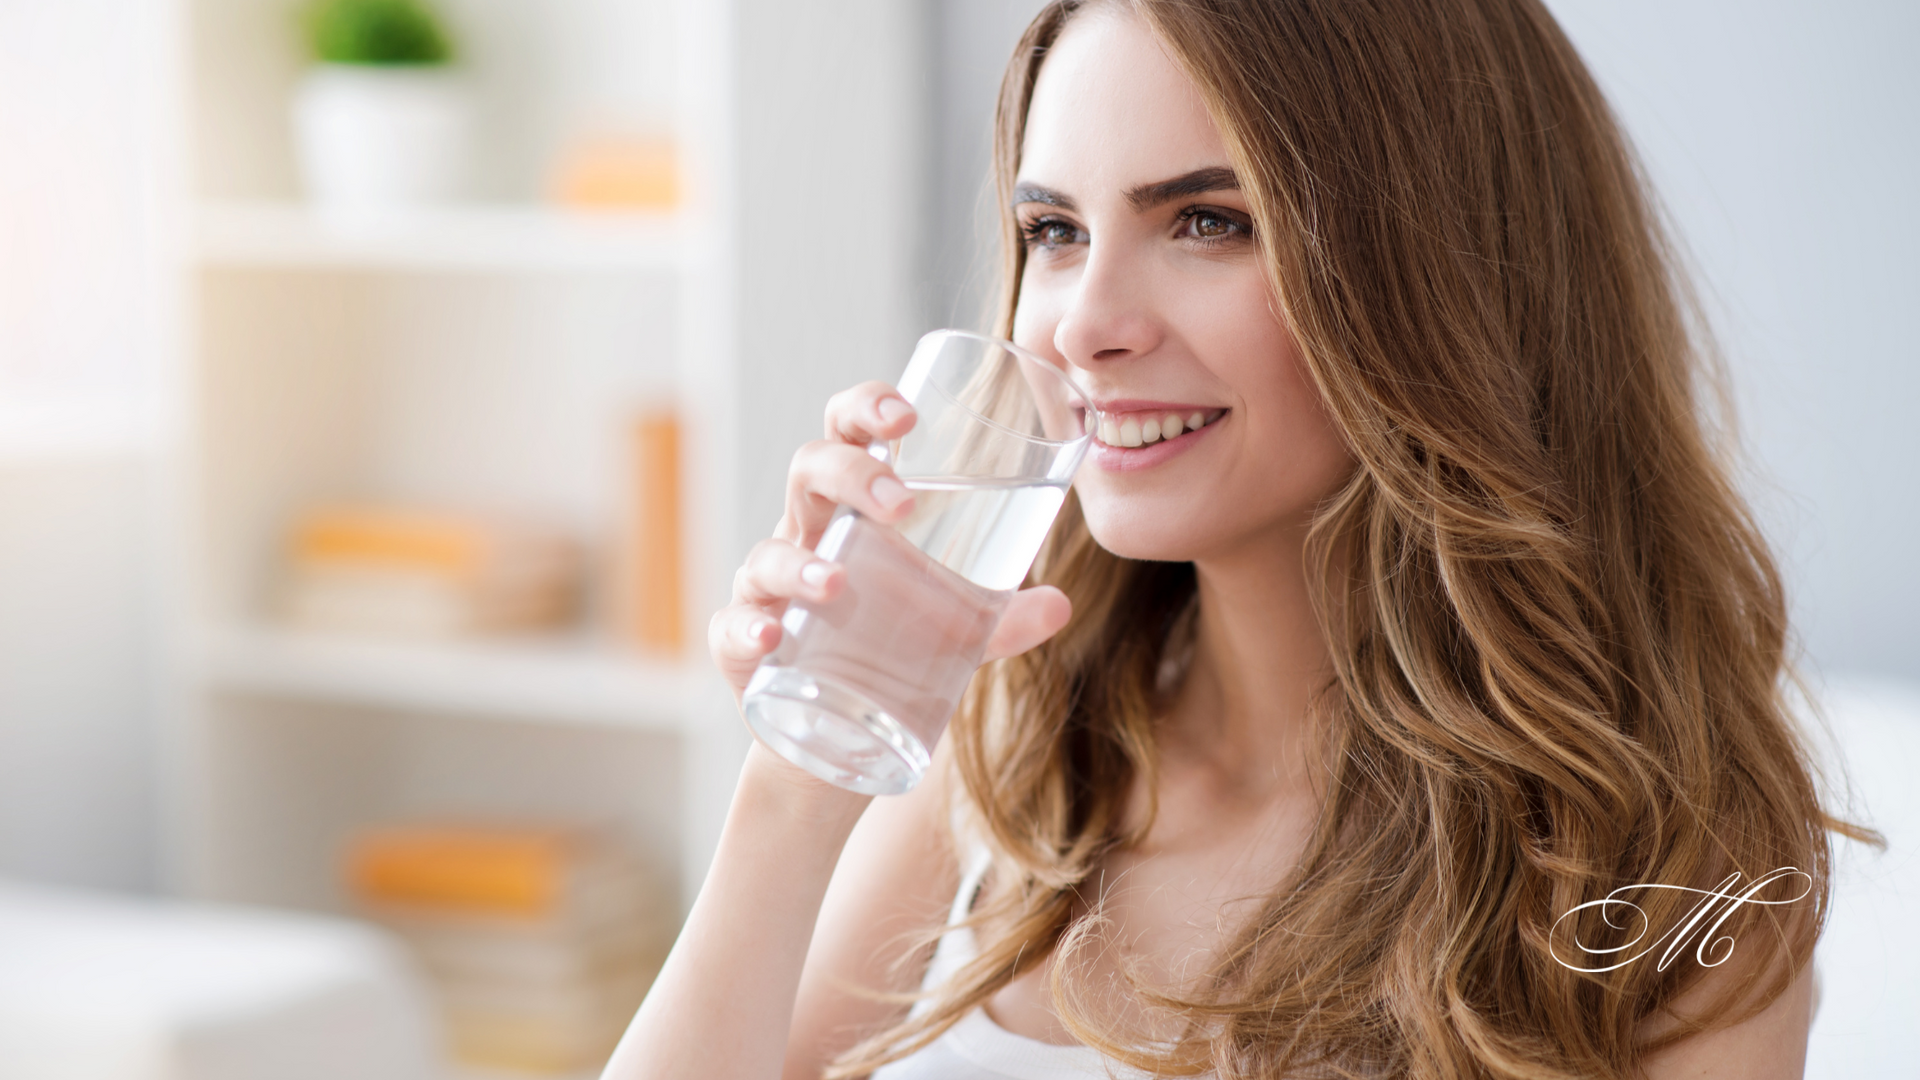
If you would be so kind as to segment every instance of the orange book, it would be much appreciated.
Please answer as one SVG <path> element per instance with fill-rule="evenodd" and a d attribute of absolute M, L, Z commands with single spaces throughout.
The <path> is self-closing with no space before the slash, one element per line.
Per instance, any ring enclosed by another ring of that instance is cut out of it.
<path fill-rule="evenodd" d="M 567 538 L 549 530 L 467 514 L 371 505 L 319 507 L 305 513 L 295 522 L 288 540 L 288 559 L 280 597 L 281 612 L 293 624 L 320 630 L 437 635 L 532 629 L 561 624 L 572 615 L 578 589 L 579 553 Z"/>
<path fill-rule="evenodd" d="M 487 528 L 470 520 L 454 516 L 414 511 L 352 507 L 333 507 L 311 511 L 296 527 L 291 545 L 295 562 L 346 562 L 396 565 L 455 578 L 470 577 L 479 571 L 496 541 Z"/>
<path fill-rule="evenodd" d="M 448 826 L 405 826 L 372 830 L 359 837 L 348 856 L 348 879 L 356 895 L 371 904 L 537 919 L 557 914 L 566 897 L 569 880 L 587 842 L 576 830 L 541 828 L 491 828 Z"/>
<path fill-rule="evenodd" d="M 643 415 L 633 427 L 634 495 L 631 564 L 631 627 L 634 640 L 648 648 L 678 652 L 684 645 L 685 628 L 680 531 L 680 431 L 677 419 L 670 410 Z"/>
<path fill-rule="evenodd" d="M 375 828 L 360 835 L 349 852 L 346 869 L 350 885 L 367 912 L 407 942 L 437 992 L 451 1049 L 463 1062 L 491 1068 L 559 1072 L 586 1070 L 603 1063 L 642 1000 L 670 947 L 676 919 L 661 884 L 615 836 L 593 827 L 414 824 Z"/>
<path fill-rule="evenodd" d="M 554 199 L 564 205 L 589 209 L 672 209 L 680 200 L 680 181 L 677 148 L 671 140 L 622 137 L 604 137 L 582 141 L 571 148 L 559 163 L 552 185 Z"/>

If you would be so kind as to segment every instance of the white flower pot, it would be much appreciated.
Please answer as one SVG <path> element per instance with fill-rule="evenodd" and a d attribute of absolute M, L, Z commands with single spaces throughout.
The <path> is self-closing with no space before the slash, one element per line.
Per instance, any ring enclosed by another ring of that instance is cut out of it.
<path fill-rule="evenodd" d="M 308 197 L 324 212 L 352 214 L 386 212 L 457 199 L 467 195 L 472 117 L 469 92 L 460 77 L 447 69 L 320 65 L 304 76 L 293 101 L 293 122 L 300 173 Z"/>

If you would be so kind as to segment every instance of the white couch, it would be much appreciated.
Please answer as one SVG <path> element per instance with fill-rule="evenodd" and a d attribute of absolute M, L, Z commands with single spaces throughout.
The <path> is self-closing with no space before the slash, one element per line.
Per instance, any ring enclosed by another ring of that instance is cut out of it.
<path fill-rule="evenodd" d="M 418 979 L 396 945 L 372 928 L 341 919 L 137 898 L 0 882 L 0 1076 L 9 1080 L 428 1080 L 441 1074 L 436 1029 Z"/>
<path fill-rule="evenodd" d="M 1882 831 L 1889 845 L 1884 853 L 1845 840 L 1837 843 L 1834 899 L 1817 957 L 1821 996 L 1810 1042 L 1806 1075 L 1809 1080 L 1910 1080 L 1920 1076 L 1920 686 L 1860 682 L 1836 685 L 1824 696 L 1836 743 L 1846 759 L 1853 800 L 1850 816 Z"/>

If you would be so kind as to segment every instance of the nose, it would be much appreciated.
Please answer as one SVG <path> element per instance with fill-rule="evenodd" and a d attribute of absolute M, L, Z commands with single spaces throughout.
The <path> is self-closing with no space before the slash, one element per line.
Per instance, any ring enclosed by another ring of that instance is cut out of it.
<path fill-rule="evenodd" d="M 1053 340 L 1057 352 L 1074 366 L 1088 370 L 1120 360 L 1147 355 L 1160 345 L 1165 332 L 1154 311 L 1141 260 L 1126 258 L 1123 252 L 1113 248 L 1102 250 L 1097 242 L 1091 246 L 1078 285 L 1055 326 Z"/>

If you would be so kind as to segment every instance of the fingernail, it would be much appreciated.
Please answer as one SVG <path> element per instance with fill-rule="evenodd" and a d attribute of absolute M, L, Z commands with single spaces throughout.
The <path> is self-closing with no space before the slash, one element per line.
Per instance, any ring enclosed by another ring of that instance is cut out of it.
<path fill-rule="evenodd" d="M 881 400 L 877 406 L 877 410 L 883 422 L 890 425 L 910 414 L 911 408 L 901 399 L 889 397 Z"/>
<path fill-rule="evenodd" d="M 750 622 L 745 626 L 744 635 L 748 643 L 758 646 L 767 632 L 775 625 L 772 619 L 761 617 Z"/>
<path fill-rule="evenodd" d="M 815 561 L 804 565 L 799 573 L 804 583 L 817 588 L 823 586 L 830 577 L 832 568 L 827 562 Z"/>
<path fill-rule="evenodd" d="M 876 501 L 889 511 L 895 510 L 912 497 L 910 492 L 897 478 L 882 475 L 872 482 L 870 490 Z"/>

